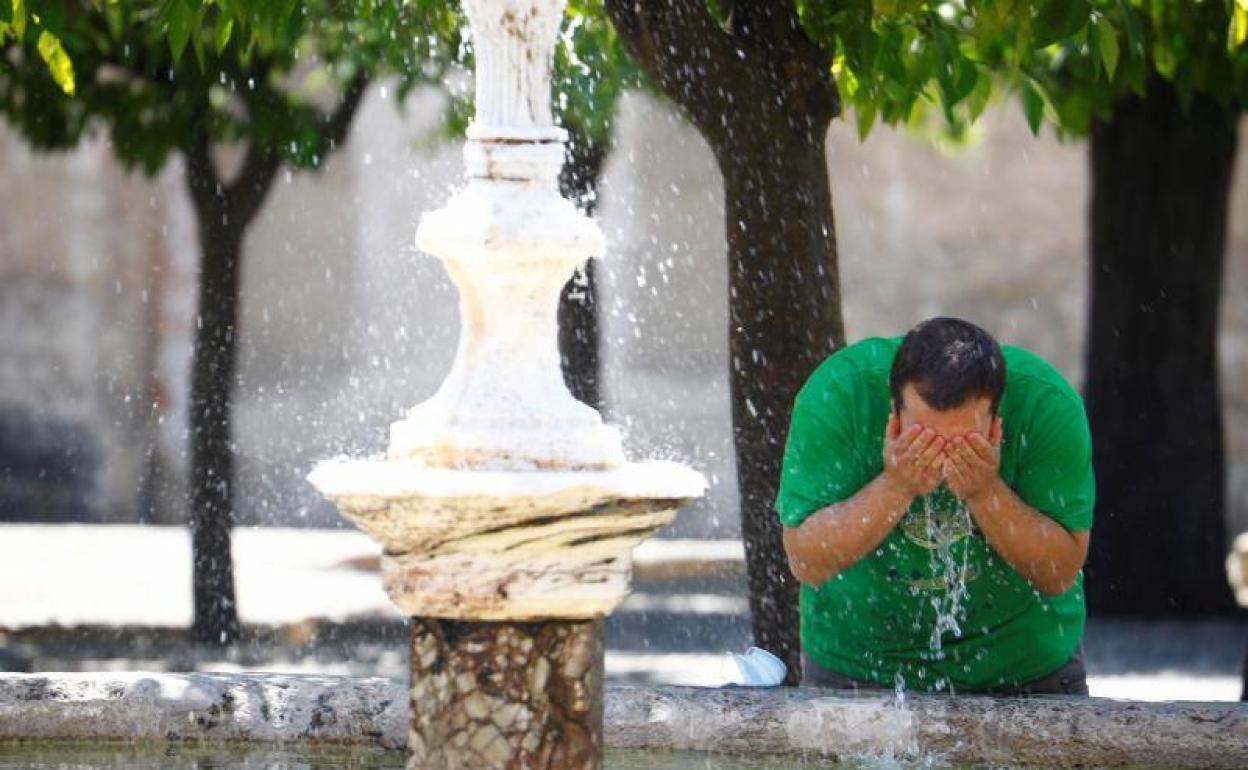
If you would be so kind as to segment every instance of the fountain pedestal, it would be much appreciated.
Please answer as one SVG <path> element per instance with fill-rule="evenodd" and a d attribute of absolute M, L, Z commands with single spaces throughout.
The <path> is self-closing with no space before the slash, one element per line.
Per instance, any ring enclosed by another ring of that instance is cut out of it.
<path fill-rule="evenodd" d="M 393 425 L 386 459 L 323 462 L 308 478 L 358 527 L 383 544 L 382 578 L 389 596 L 412 620 L 410 769 L 593 769 L 602 762 L 603 621 L 629 591 L 631 549 L 670 521 L 680 507 L 706 491 L 702 475 L 670 462 L 627 463 L 618 432 L 568 392 L 561 375 L 557 338 L 559 292 L 577 266 L 603 250 L 599 227 L 557 193 L 565 133 L 553 124 L 550 109 L 551 61 L 565 0 L 465 0 L 476 56 L 476 115 L 464 150 L 468 182 L 441 210 L 425 215 L 417 232 L 417 245 L 441 259 L 460 292 L 461 337 L 452 370 L 436 394 Z"/>
<path fill-rule="evenodd" d="M 603 622 L 599 620 L 524 623 L 452 621 L 414 618 L 411 649 L 413 721 L 409 738 L 411 768 L 588 768 L 600 766 L 602 753 Z"/>

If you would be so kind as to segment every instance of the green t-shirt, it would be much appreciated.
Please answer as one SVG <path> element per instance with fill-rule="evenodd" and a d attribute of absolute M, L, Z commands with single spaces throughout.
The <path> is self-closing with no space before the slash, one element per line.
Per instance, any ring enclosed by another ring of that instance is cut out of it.
<path fill-rule="evenodd" d="M 800 586 L 801 641 L 808 655 L 819 665 L 849 677 L 894 686 L 900 678 L 908 690 L 983 691 L 1022 684 L 1051 674 L 1072 657 L 1082 636 L 1085 616 L 1081 574 L 1072 588 L 1059 596 L 1042 596 L 988 546 L 963 504 L 943 487 L 915 501 L 901 522 L 874 551 L 817 587 Z M 902 338 L 869 338 L 834 353 L 817 368 L 796 398 L 775 508 L 785 526 L 798 526 L 813 512 L 853 496 L 882 472 L 883 436 L 890 411 L 889 372 Z M 1000 407 L 1003 427 L 1000 475 L 1024 502 L 1075 532 L 1091 529 L 1094 493 L 1090 435 L 1081 398 L 1050 364 L 1023 349 L 1003 345 L 1008 379 Z"/>

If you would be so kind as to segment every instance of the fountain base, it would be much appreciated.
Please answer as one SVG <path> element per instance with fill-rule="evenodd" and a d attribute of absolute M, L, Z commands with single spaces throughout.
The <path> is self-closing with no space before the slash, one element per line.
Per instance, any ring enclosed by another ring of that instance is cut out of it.
<path fill-rule="evenodd" d="M 409 770 L 450 770 L 454 768 L 560 770 L 593 770 L 602 766 L 604 632 L 602 621 L 547 621 L 538 623 L 482 622 L 413 618 L 411 645 L 411 706 L 413 718 L 409 735 Z"/>

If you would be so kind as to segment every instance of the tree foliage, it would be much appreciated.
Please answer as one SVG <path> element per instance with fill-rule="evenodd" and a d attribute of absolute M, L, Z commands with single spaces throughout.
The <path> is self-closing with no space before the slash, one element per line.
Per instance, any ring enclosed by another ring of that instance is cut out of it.
<path fill-rule="evenodd" d="M 39 150 L 72 148 L 89 126 L 103 124 L 111 128 L 118 158 L 128 167 L 152 173 L 189 138 L 188 124 L 206 119 L 215 141 L 258 142 L 270 147 L 292 168 L 316 168 L 329 152 L 318 126 L 325 118 L 317 108 L 328 93 L 342 92 L 353 78 L 386 74 L 398 77 L 400 98 L 419 84 L 445 85 L 453 68 L 472 68 L 472 41 L 459 2 L 449 0 L 0 0 L 0 44 L 12 72 L 0 76 L 0 110 Z M 626 56 L 599 0 L 571 0 L 554 59 L 554 100 L 557 119 L 569 132 L 573 146 L 608 146 L 616 101 L 626 89 L 639 87 L 644 79 Z M 451 88 L 443 135 L 459 137 L 472 117 L 471 89 Z M 207 114 L 189 104 L 208 102 Z"/>
<path fill-rule="evenodd" d="M 1030 127 L 1037 132 L 1046 119 L 1064 134 L 1086 134 L 1094 116 L 1107 114 L 1115 102 L 1129 91 L 1142 95 L 1153 72 L 1172 83 L 1185 100 L 1197 93 L 1211 95 L 1229 111 L 1238 111 L 1248 97 L 1248 48 L 1248 0 L 878 0 L 798 0 L 798 10 L 808 35 L 835 56 L 833 67 L 844 103 L 854 108 L 860 134 L 865 136 L 877 121 L 901 125 L 917 121 L 937 109 L 956 135 L 980 117 L 995 91 L 1017 92 Z"/>
<path fill-rule="evenodd" d="M 292 168 L 316 168 L 327 155 L 324 104 L 354 81 L 385 73 L 396 75 L 403 91 L 423 82 L 439 82 L 448 63 L 454 61 L 459 43 L 458 19 L 454 9 L 434 0 L 401 4 L 361 0 L 314 0 L 255 2 L 251 0 L 12 0 L 3 29 L 5 70 L 0 71 L 0 110 L 38 150 L 72 148 L 91 127 L 107 126 L 117 158 L 128 167 L 151 173 L 161 167 L 171 152 L 186 148 L 196 127 L 207 131 L 213 142 L 256 144 Z"/>

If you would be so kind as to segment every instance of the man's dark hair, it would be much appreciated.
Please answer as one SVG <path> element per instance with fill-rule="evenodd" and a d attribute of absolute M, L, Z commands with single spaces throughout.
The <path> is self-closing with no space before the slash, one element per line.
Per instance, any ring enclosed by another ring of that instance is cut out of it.
<path fill-rule="evenodd" d="M 1000 346 L 990 334 L 976 325 L 957 318 L 938 317 L 920 323 L 906 334 L 898 350 L 890 371 L 890 390 L 894 411 L 900 412 L 902 405 L 902 391 L 905 385 L 912 384 L 926 404 L 938 411 L 956 408 L 977 397 L 985 397 L 991 399 L 991 413 L 996 414 L 1005 388 L 1006 366 Z"/>

